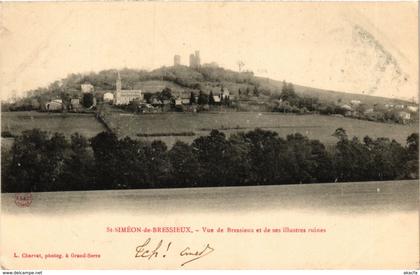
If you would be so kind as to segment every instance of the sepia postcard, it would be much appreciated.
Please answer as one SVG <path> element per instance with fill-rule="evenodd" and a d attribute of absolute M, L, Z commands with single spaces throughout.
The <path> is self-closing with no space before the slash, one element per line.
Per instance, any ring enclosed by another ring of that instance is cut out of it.
<path fill-rule="evenodd" d="M 1 187 L 0 268 L 14 270 L 137 269 L 419 269 L 419 47 L 418 2 L 125 2 L 0 2 Z"/>

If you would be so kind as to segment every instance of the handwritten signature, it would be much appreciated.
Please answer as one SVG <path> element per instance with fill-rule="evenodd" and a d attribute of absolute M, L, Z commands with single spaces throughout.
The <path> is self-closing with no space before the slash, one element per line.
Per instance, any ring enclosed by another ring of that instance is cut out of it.
<path fill-rule="evenodd" d="M 155 245 L 150 244 L 152 242 L 151 238 L 147 238 L 145 242 L 141 244 L 136 247 L 136 251 L 135 258 L 144 258 L 149 260 L 160 257 L 165 258 L 167 254 L 172 251 L 176 249 L 171 249 L 172 241 L 165 244 L 163 240 L 161 240 Z M 181 266 L 185 266 L 187 264 L 197 260 L 206 256 L 216 250 L 207 243 L 200 248 L 192 248 L 189 246 L 180 248 L 182 249 L 176 250 L 178 255 L 182 257 L 187 260 L 181 264 Z"/>

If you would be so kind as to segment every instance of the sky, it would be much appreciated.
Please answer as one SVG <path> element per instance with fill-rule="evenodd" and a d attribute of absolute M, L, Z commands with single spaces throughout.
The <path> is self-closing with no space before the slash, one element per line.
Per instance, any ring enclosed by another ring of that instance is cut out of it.
<path fill-rule="evenodd" d="M 180 54 L 182 64 L 187 65 L 189 54 L 199 49 L 202 62 L 215 62 L 226 68 L 238 70 L 238 60 L 245 64 L 243 69 L 252 71 L 257 75 L 313 87 L 340 91 L 406 99 L 418 99 L 418 7 L 416 2 L 348 2 L 344 3 L 330 2 L 268 2 L 260 3 L 228 2 L 199 3 L 183 2 L 174 3 L 162 2 L 62 2 L 4 3 L 0 3 L 0 89 L 1 99 L 6 99 L 16 94 L 21 97 L 28 90 L 45 86 L 72 73 L 85 73 L 116 68 L 152 69 L 173 64 L 173 55 Z"/>

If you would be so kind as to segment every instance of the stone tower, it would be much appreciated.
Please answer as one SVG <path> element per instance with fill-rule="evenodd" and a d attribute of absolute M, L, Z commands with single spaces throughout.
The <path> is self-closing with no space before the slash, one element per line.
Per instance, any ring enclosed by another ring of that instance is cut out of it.
<path fill-rule="evenodd" d="M 181 65 L 181 59 L 180 55 L 175 55 L 174 58 L 174 66 L 178 66 Z"/>
<path fill-rule="evenodd" d="M 117 104 L 118 104 L 119 98 L 121 93 L 122 87 L 121 79 L 119 71 L 117 71 L 117 72 L 116 89 L 114 95 L 114 103 Z"/>

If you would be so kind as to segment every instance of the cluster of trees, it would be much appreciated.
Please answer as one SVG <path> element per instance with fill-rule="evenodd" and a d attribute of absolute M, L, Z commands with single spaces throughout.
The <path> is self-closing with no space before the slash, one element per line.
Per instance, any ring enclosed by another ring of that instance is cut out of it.
<path fill-rule="evenodd" d="M 283 86 L 280 94 L 274 95 L 271 98 L 276 104 L 272 110 L 276 112 L 293 113 L 303 113 L 316 111 L 320 108 L 320 104 L 318 98 L 312 97 L 304 97 L 300 96 L 295 92 L 294 87 L 292 83 L 287 83 L 283 81 Z"/>
<path fill-rule="evenodd" d="M 288 135 L 285 139 L 278 136 L 275 132 L 256 129 L 252 131 L 236 133 L 227 138 L 224 133 L 214 130 L 207 136 L 198 137 L 190 144 L 179 141 L 170 149 L 161 141 L 146 142 L 132 139 L 128 137 L 121 139 L 111 132 L 103 132 L 89 140 L 76 133 L 68 141 L 63 135 L 56 133 L 52 135 L 36 129 L 24 132 L 17 138 L 9 154 L 2 154 L 2 192 L 13 192 L 141 188 L 213 186 L 287 184 L 344 181 L 388 180 L 418 178 L 418 134 L 413 134 L 408 137 L 406 146 L 385 138 L 372 139 L 367 136 L 362 142 L 356 138 L 349 139 L 344 130 L 340 128 L 333 134 L 339 139 L 333 150 L 328 150 L 319 140 L 311 140 L 300 134 Z"/>

